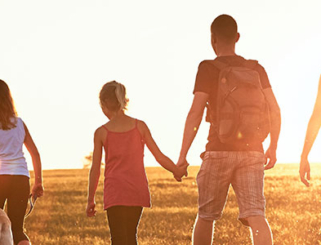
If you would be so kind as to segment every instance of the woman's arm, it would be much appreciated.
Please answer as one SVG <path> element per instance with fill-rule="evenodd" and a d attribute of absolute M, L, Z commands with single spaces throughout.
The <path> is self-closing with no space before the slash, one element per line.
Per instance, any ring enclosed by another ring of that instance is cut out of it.
<path fill-rule="evenodd" d="M 33 187 L 32 190 L 32 195 L 35 197 L 41 197 L 43 194 L 42 174 L 42 166 L 41 162 L 40 155 L 36 146 L 25 123 L 24 122 L 25 134 L 24 145 L 25 145 L 27 149 L 31 156 L 33 165 L 35 182 Z"/>
<path fill-rule="evenodd" d="M 90 171 L 89 177 L 88 196 L 88 201 L 86 211 L 88 217 L 90 217 L 94 216 L 96 212 L 95 209 L 95 198 L 94 198 L 96 190 L 98 185 L 100 174 L 101 165 L 102 153 L 103 144 L 102 137 L 102 130 L 105 130 L 101 127 L 95 131 L 94 138 L 94 146 L 92 164 Z"/>
<path fill-rule="evenodd" d="M 305 185 L 309 186 L 309 184 L 307 180 L 310 180 L 310 165 L 308 161 L 308 156 L 310 152 L 316 138 L 318 134 L 321 124 L 321 77 L 320 75 L 319 83 L 318 92 L 313 112 L 309 121 L 308 125 L 304 144 L 301 156 L 300 167 L 300 176 L 301 180 Z"/>

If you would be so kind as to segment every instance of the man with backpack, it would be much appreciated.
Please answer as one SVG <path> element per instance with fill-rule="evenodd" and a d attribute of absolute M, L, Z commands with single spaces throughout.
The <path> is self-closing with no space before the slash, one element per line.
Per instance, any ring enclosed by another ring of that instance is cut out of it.
<path fill-rule="evenodd" d="M 252 232 L 252 240 L 255 245 L 272 244 L 272 234 L 269 226 L 265 218 L 265 200 L 263 192 L 264 170 L 273 168 L 276 162 L 276 151 L 280 128 L 280 110 L 271 88 L 267 75 L 263 67 L 253 60 L 247 60 L 235 54 L 235 45 L 239 38 L 236 21 L 230 16 L 226 15 L 220 15 L 213 22 L 211 26 L 211 40 L 212 46 L 217 56 L 216 60 L 204 60 L 199 66 L 194 89 L 194 99 L 186 120 L 181 151 L 177 165 L 181 166 L 185 164 L 188 151 L 195 137 L 202 120 L 204 109 L 207 108 L 207 119 L 210 123 L 210 127 L 206 151 L 201 154 L 203 161 L 197 176 L 197 180 L 199 195 L 199 209 L 194 228 L 193 245 L 204 245 L 211 244 L 213 239 L 213 225 L 221 216 L 226 202 L 229 188 L 231 184 L 237 197 L 239 209 L 239 220 L 245 225 L 250 227 Z M 268 134 L 270 134 L 270 146 L 264 155 L 262 143 Z"/>

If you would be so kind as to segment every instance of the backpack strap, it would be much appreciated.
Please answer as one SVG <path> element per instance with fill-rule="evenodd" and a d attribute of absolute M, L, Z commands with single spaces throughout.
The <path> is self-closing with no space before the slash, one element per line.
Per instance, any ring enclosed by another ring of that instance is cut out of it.
<path fill-rule="evenodd" d="M 225 59 L 218 60 L 217 57 L 215 60 L 210 63 L 213 65 L 220 70 L 220 71 L 229 66 L 231 66 L 231 64 Z M 254 68 L 258 65 L 258 61 L 256 60 L 246 60 L 242 62 L 239 62 L 235 65 L 232 66 L 243 66 L 252 69 L 256 69 Z"/>
<path fill-rule="evenodd" d="M 215 60 L 210 63 L 215 66 L 215 67 L 221 71 L 222 70 L 231 65 L 229 64 L 226 62 L 225 62 L 215 59 Z"/>
<path fill-rule="evenodd" d="M 102 125 L 102 127 L 106 130 L 107 134 L 103 144 L 107 149 L 107 140 L 109 131 L 105 125 Z M 106 155 L 107 155 L 106 151 L 105 154 Z"/>
<path fill-rule="evenodd" d="M 258 64 L 258 61 L 256 60 L 246 60 L 243 64 L 244 66 L 251 69 L 255 69 Z"/>

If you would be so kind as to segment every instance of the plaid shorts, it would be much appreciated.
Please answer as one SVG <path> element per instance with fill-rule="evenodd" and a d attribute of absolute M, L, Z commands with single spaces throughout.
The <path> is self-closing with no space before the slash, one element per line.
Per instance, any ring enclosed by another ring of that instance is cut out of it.
<path fill-rule="evenodd" d="M 263 192 L 264 186 L 264 166 L 266 159 L 263 153 L 254 151 L 232 152 L 234 151 L 210 151 L 205 153 L 201 167 L 197 176 L 197 180 L 199 196 L 199 217 L 206 220 L 211 220 L 211 221 L 220 219 L 227 199 L 228 191 L 231 184 L 236 195 L 239 208 L 239 219 L 244 225 L 248 225 L 246 218 L 253 216 L 265 216 L 265 200 Z"/>

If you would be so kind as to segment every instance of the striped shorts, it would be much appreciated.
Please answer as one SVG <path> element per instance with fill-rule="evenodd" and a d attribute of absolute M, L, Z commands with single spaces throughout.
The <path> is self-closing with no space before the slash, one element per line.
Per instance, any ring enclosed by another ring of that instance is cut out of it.
<path fill-rule="evenodd" d="M 263 192 L 264 186 L 264 166 L 266 159 L 263 153 L 254 151 L 242 151 L 238 152 L 230 151 L 210 151 L 205 153 L 201 167 L 197 176 L 197 180 L 199 196 L 199 209 L 198 214 L 200 218 L 211 221 L 220 219 L 226 202 L 230 185 L 232 186 L 236 195 L 239 208 L 239 219 L 244 225 L 248 225 L 246 218 L 253 216 L 265 216 L 265 200 Z"/>

